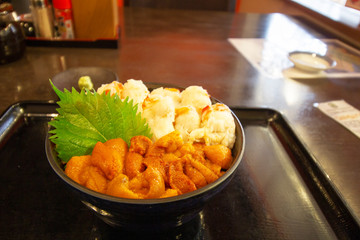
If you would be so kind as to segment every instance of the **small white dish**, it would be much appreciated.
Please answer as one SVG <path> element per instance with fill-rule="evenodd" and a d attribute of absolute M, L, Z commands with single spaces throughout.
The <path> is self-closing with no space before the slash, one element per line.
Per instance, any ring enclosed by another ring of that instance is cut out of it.
<path fill-rule="evenodd" d="M 289 59 L 293 62 L 295 67 L 304 71 L 311 72 L 318 72 L 326 70 L 332 68 L 336 66 L 336 61 L 332 60 L 332 59 L 326 56 L 323 56 L 316 53 L 299 51 L 294 51 L 289 54 Z"/>

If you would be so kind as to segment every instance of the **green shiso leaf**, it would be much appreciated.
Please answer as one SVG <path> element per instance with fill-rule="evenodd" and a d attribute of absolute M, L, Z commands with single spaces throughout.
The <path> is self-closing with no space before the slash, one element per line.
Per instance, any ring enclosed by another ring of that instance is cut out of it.
<path fill-rule="evenodd" d="M 50 131 L 51 135 L 50 140 L 54 143 L 58 156 L 63 162 L 67 162 L 74 156 L 89 155 L 97 142 L 104 142 L 111 139 L 120 138 L 124 139 L 130 146 L 130 139 L 134 136 L 141 135 L 146 136 L 151 138 L 151 131 L 145 119 L 141 117 L 141 113 L 137 113 L 137 105 L 134 105 L 132 100 L 127 99 L 123 100 L 116 95 L 112 96 L 109 94 L 99 94 L 94 91 L 92 92 L 83 89 L 80 93 L 73 88 L 71 92 L 66 89 L 63 92 L 56 88 L 50 80 L 50 84 L 60 99 L 57 103 L 60 108 L 57 109 L 59 115 L 48 124 L 54 128 Z"/>

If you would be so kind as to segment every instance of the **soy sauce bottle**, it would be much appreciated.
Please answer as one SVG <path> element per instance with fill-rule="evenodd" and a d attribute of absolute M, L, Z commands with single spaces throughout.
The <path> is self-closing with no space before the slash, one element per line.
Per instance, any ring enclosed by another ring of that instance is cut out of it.
<path fill-rule="evenodd" d="M 25 37 L 22 28 L 20 24 L 17 20 L 17 15 L 15 11 L 13 11 L 12 6 L 7 3 L 2 3 L 0 6 L 0 64 L 8 63 L 16 60 L 22 57 L 24 54 L 26 44 L 25 43 Z"/>

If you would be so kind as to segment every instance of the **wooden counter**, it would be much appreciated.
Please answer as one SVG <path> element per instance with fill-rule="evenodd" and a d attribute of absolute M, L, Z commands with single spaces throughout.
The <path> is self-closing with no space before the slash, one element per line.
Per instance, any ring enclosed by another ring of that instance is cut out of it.
<path fill-rule="evenodd" d="M 281 78 L 270 78 L 257 71 L 229 42 L 227 38 L 267 38 L 271 36 L 288 37 L 291 30 L 283 28 L 278 19 L 286 25 L 300 27 L 309 36 L 322 39 L 330 37 L 306 24 L 302 23 L 301 18 L 292 19 L 280 14 L 261 15 L 257 14 L 237 14 L 226 12 L 136 9 L 125 8 L 123 18 L 122 33 L 118 49 L 56 48 L 28 47 L 23 58 L 15 62 L 0 66 L 0 112 L 4 112 L 13 103 L 25 100 L 55 100 L 56 96 L 50 87 L 49 78 L 66 69 L 83 66 L 94 66 L 107 68 L 118 74 L 120 82 L 132 78 L 149 82 L 175 84 L 180 86 L 201 85 L 214 97 L 233 107 L 268 107 L 276 110 L 285 116 L 294 131 L 326 173 L 326 174 L 359 222 L 360 216 L 360 189 L 358 185 L 360 178 L 360 139 L 313 107 L 314 103 L 333 100 L 343 99 L 360 110 L 360 78 L 335 79 L 292 80 Z M 293 40 L 301 40 L 301 37 Z"/>

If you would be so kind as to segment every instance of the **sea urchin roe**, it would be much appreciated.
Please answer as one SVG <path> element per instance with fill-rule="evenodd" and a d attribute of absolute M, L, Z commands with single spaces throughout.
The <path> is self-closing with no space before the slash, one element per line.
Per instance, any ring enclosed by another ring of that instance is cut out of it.
<path fill-rule="evenodd" d="M 217 180 L 230 166 L 232 161 L 231 150 L 225 146 L 221 145 L 206 146 L 198 143 L 194 144 L 184 143 L 179 131 L 173 131 L 153 143 L 151 140 L 143 136 L 136 136 L 132 138 L 130 147 L 121 139 L 113 139 L 103 143 L 97 143 L 91 155 L 72 157 L 65 168 L 65 173 L 72 179 L 78 183 L 92 190 L 117 197 L 139 199 L 149 199 L 169 197 L 178 195 L 193 191 Z"/>

